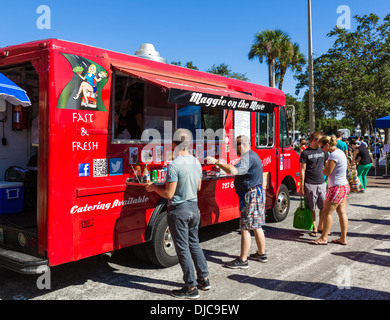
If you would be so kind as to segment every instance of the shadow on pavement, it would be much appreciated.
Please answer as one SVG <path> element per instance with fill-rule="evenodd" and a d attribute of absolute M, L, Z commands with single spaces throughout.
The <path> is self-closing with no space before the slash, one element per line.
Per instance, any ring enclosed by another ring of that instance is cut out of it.
<path fill-rule="evenodd" d="M 381 291 L 350 286 L 350 290 L 346 288 L 342 289 L 335 285 L 318 282 L 296 281 L 289 281 L 273 279 L 260 278 L 237 274 L 228 276 L 229 279 L 237 281 L 241 283 L 248 283 L 263 289 L 272 291 L 289 293 L 306 297 L 313 299 L 338 300 L 375 300 L 390 299 L 390 293 Z"/>

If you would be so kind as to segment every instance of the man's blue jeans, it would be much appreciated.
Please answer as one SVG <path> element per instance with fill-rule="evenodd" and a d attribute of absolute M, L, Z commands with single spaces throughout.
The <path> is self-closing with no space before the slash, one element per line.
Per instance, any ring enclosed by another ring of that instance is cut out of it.
<path fill-rule="evenodd" d="M 208 272 L 207 263 L 202 249 L 199 243 L 198 232 L 200 221 L 200 213 L 197 202 L 188 201 L 177 205 L 169 205 L 168 210 L 167 220 L 174 243 L 175 247 L 183 273 L 183 279 L 185 283 L 185 287 L 193 287 L 197 286 L 197 278 L 202 279 L 208 276 Z M 196 279 L 193 265 L 195 265 L 197 275 Z"/>

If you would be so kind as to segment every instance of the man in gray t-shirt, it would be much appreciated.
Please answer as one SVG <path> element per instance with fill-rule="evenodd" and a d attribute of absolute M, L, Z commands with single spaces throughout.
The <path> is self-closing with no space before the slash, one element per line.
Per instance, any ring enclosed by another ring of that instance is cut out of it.
<path fill-rule="evenodd" d="M 183 203 L 186 201 L 190 201 L 197 202 L 197 192 L 201 177 L 202 177 L 202 168 L 199 162 L 196 158 L 191 155 L 186 156 L 179 156 L 168 166 L 166 182 L 175 182 L 177 183 L 175 192 L 173 197 L 169 201 L 170 204 L 175 205 Z"/>
<path fill-rule="evenodd" d="M 240 255 L 237 259 L 225 263 L 225 267 L 236 269 L 244 269 L 249 268 L 248 259 L 254 260 L 262 262 L 267 262 L 267 256 L 265 252 L 265 236 L 262 227 L 265 223 L 265 192 L 262 187 L 263 179 L 263 171 L 262 162 L 257 153 L 251 150 L 251 143 L 250 138 L 244 135 L 239 135 L 236 140 L 236 151 L 240 159 L 236 165 L 221 163 L 216 159 L 212 157 L 206 157 L 207 163 L 215 164 L 227 173 L 235 175 L 234 186 L 235 184 L 235 190 L 239 197 L 240 207 L 241 250 Z M 249 254 L 251 246 L 251 229 L 254 233 L 258 250 L 254 254 Z"/>
<path fill-rule="evenodd" d="M 207 290 L 211 288 L 208 276 L 208 269 L 206 260 L 198 238 L 198 230 L 200 223 L 200 212 L 197 203 L 197 192 L 201 187 L 202 168 L 198 160 L 189 153 L 188 149 L 192 142 L 192 135 L 190 131 L 186 129 L 177 129 L 173 137 L 173 146 L 175 149 L 176 159 L 168 166 L 166 183 L 163 188 L 152 183 L 145 186 L 148 192 L 156 192 L 162 197 L 168 199 L 168 211 L 167 220 L 168 224 L 183 273 L 184 287 L 178 290 L 172 290 L 171 295 L 178 298 L 189 298 L 194 299 L 199 297 L 198 289 Z M 196 269 L 197 277 L 195 277 L 194 264 Z"/>

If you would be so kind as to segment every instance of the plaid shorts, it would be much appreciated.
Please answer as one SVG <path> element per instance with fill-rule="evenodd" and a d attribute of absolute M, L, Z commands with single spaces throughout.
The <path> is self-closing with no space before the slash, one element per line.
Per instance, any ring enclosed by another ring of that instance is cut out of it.
<path fill-rule="evenodd" d="M 349 184 L 346 185 L 329 187 L 326 194 L 326 200 L 332 203 L 336 203 L 338 204 L 342 202 L 343 200 L 347 198 L 350 192 L 350 188 Z"/>
<path fill-rule="evenodd" d="M 240 220 L 240 229 L 245 230 L 260 229 L 265 223 L 265 194 L 264 190 L 261 186 L 257 186 L 257 187 L 250 190 L 241 197 L 240 197 L 240 213 L 241 211 Z"/>

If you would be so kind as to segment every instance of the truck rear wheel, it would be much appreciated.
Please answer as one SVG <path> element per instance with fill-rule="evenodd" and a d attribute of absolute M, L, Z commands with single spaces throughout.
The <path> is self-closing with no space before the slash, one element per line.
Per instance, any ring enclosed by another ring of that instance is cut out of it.
<path fill-rule="evenodd" d="M 178 263 L 178 259 L 171 234 L 169 228 L 166 217 L 166 212 L 161 212 L 157 218 L 155 224 L 153 228 L 151 239 L 146 245 L 147 253 L 148 257 L 152 263 L 162 267 L 170 267 Z"/>
<path fill-rule="evenodd" d="M 290 206 L 290 197 L 288 188 L 283 184 L 281 184 L 275 204 L 273 208 L 268 211 L 268 216 L 271 221 L 278 222 L 285 220 L 288 214 Z"/>

